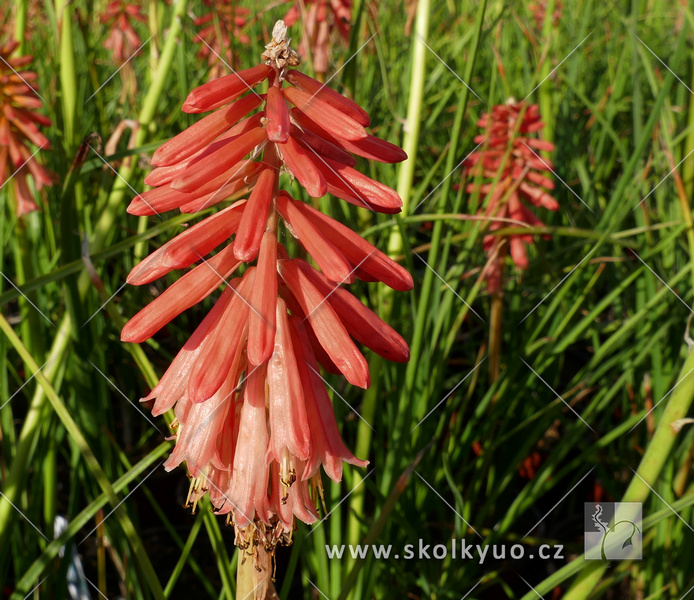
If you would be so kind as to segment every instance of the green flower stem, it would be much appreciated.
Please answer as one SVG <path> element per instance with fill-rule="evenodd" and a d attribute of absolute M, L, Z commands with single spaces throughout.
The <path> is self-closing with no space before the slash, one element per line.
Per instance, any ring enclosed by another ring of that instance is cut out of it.
<path fill-rule="evenodd" d="M 362 418 L 359 423 L 354 453 L 355 457 L 367 460 L 370 452 L 373 431 L 367 424 L 373 423 L 375 418 L 380 387 L 381 377 L 375 377 L 371 387 L 365 392 L 361 410 Z M 354 546 L 360 543 L 361 535 L 364 519 L 364 505 L 366 490 L 362 482 L 367 473 L 357 469 L 353 469 L 354 474 L 352 485 L 353 492 L 351 496 L 350 510 L 347 522 L 347 543 Z M 375 354 L 369 362 L 369 369 L 371 373 L 380 373 L 383 365 L 383 359 Z M 351 555 L 346 557 L 345 566 L 345 572 L 349 572 L 354 565 L 355 560 Z"/>
<path fill-rule="evenodd" d="M 644 502 L 655 485 L 673 449 L 678 433 L 671 427 L 674 422 L 686 416 L 694 398 L 694 374 L 690 373 L 694 368 L 694 352 L 690 352 L 678 376 L 678 385 L 672 394 L 664 410 L 653 437 L 648 446 L 636 473 L 622 498 L 622 502 Z M 580 572 L 573 584 L 564 597 L 565 600 L 580 600 L 592 597 L 593 590 L 599 583 L 606 570 L 601 561 L 594 561 Z"/>
<path fill-rule="evenodd" d="M 554 138 L 554 133 L 556 118 L 555 111 L 556 105 L 552 99 L 552 87 L 547 81 L 538 91 L 540 109 L 544 124 L 543 135 L 544 139 L 552 141 Z M 546 46 L 543 55 L 544 60 L 541 69 L 539 81 L 544 81 L 549 75 L 553 67 L 551 60 L 549 60 L 550 55 L 549 51 L 553 40 L 553 34 L 556 29 L 553 23 L 553 17 L 555 9 L 555 0 L 549 0 L 546 4 L 544 21 L 542 31 Z"/>
<path fill-rule="evenodd" d="M 38 222 L 38 215 L 30 214 L 23 217 L 17 224 L 17 234 L 14 240 L 14 254 L 17 285 L 21 286 L 35 277 L 34 257 L 32 239 L 32 233 L 36 231 Z M 44 346 L 43 341 L 44 319 L 31 304 L 37 305 L 38 299 L 36 293 L 29 293 L 26 298 L 19 298 L 22 317 L 20 328 L 22 336 L 33 355 L 39 357 L 43 356 Z"/>
<path fill-rule="evenodd" d="M 49 531 L 54 527 L 57 510 L 57 493 L 58 489 L 57 460 L 57 446 L 54 434 L 54 421 L 49 413 L 50 408 L 46 406 L 43 422 L 43 436 L 47 445 L 43 458 L 42 464 L 43 490 L 43 515 L 45 527 Z"/>
<path fill-rule="evenodd" d="M 419 142 L 420 120 L 426 75 L 425 71 L 427 49 L 424 42 L 428 36 L 430 0 L 420 0 L 417 10 L 417 20 L 413 42 L 410 95 L 403 147 L 409 157 L 401 164 L 399 177 L 398 192 L 403 201 L 402 215 L 407 216 L 412 191 L 416 154 Z M 375 415 L 379 389 L 379 377 L 374 377 L 371 388 L 365 393 L 362 408 L 363 419 L 358 426 L 355 456 L 365 459 L 368 457 L 372 439 L 372 431 L 368 423 L 372 422 Z M 347 528 L 349 544 L 357 544 L 361 535 L 364 503 L 366 491 L 362 484 L 363 475 L 355 469 L 351 502 L 352 509 L 349 513 Z M 401 254 L 403 247 L 403 238 L 397 220 L 391 230 L 388 246 L 389 257 Z M 381 317 L 387 322 L 392 308 L 393 292 L 382 285 Z M 382 362 L 379 356 L 374 356 L 369 365 L 370 373 L 378 373 Z M 354 564 L 354 559 L 347 557 L 345 569 L 350 570 Z M 356 45 L 356 29 L 352 40 L 352 45 Z M 362 2 L 357 13 L 361 15 Z M 357 72 L 353 64 L 352 69 Z"/>
<path fill-rule="evenodd" d="M 157 107 L 170 72 L 172 68 L 177 46 L 177 40 L 182 28 L 182 21 L 189 0 L 178 0 L 175 5 L 172 20 L 169 26 L 166 39 L 156 73 L 143 103 L 138 120 L 140 127 L 136 137 L 136 147 L 143 144 L 155 116 Z"/>
<path fill-rule="evenodd" d="M 429 51 L 426 46 L 428 36 L 429 14 L 431 8 L 429 0 L 418 2 L 413 44 L 410 94 L 403 147 L 409 157 L 401 165 L 398 182 L 397 191 L 403 201 L 402 218 L 409 214 L 419 136 L 425 79 L 426 55 Z M 418 317 L 411 345 L 411 356 L 406 373 L 406 379 L 410 385 L 401 397 L 395 425 L 392 435 L 394 446 L 388 454 L 384 471 L 380 486 L 382 491 L 390 490 L 396 467 L 396 456 L 400 457 L 399 447 L 402 434 L 407 428 L 409 420 L 404 418 L 408 410 L 403 404 L 403 398 L 411 389 L 415 371 L 411 367 L 417 363 L 423 337 L 426 310 L 418 310 Z M 400 227 L 396 225 L 391 232 L 388 245 L 388 256 L 394 256 L 403 253 L 404 242 Z M 431 272 L 427 269 L 420 294 L 421 306 L 427 306 L 427 294 L 431 289 Z M 387 313 L 392 307 L 392 290 L 384 289 L 383 294 Z M 389 314 L 382 315 L 387 322 Z M 453 146 L 457 146 L 454 133 Z M 449 159 L 455 150 L 449 152 Z M 439 226 L 439 241 L 441 230 Z"/>
<path fill-rule="evenodd" d="M 150 36 L 155 36 L 159 28 L 159 4 L 158 0 L 149 0 L 148 11 L 148 27 Z M 155 42 L 155 38 L 153 38 L 149 45 L 150 63 L 149 73 L 156 73 L 158 65 L 159 55 L 157 46 Z"/>
<path fill-rule="evenodd" d="M 347 57 L 355 56 L 359 48 L 361 38 L 360 33 L 362 29 L 362 23 L 364 19 L 364 0 L 354 0 L 352 6 L 352 24 L 350 30 L 350 36 L 349 45 L 346 54 Z M 357 92 L 358 68 L 358 64 L 356 60 L 352 60 L 345 66 L 343 80 L 347 88 L 351 90 L 353 95 L 356 96 Z"/>
<path fill-rule="evenodd" d="M 413 186 L 414 170 L 419 139 L 421 113 L 426 75 L 425 69 L 428 50 L 424 42 L 428 36 L 430 0 L 422 0 L 418 3 L 415 35 L 412 39 L 413 44 L 410 95 L 403 147 L 409 157 L 401 164 L 399 176 L 398 192 L 403 201 L 402 215 L 407 216 Z M 379 378 L 375 376 L 371 388 L 365 393 L 362 408 L 363 419 L 358 425 L 355 455 L 364 459 L 368 457 L 372 439 L 372 431 L 368 423 L 372 422 L 375 415 L 379 389 Z M 350 544 L 357 544 L 361 535 L 364 503 L 366 490 L 362 483 L 363 475 L 355 470 L 352 487 L 354 491 L 351 500 L 352 509 L 349 514 L 347 525 L 347 536 Z M 388 253 L 391 257 L 400 254 L 403 248 L 403 240 L 400 227 L 397 221 L 391 230 L 388 246 Z M 393 295 L 392 290 L 383 288 L 381 295 L 381 317 L 387 322 L 392 309 Z M 380 357 L 374 356 L 369 365 L 370 372 L 377 373 L 382 362 Z M 349 556 L 346 561 L 345 570 L 351 570 L 355 561 Z"/>
<path fill-rule="evenodd" d="M 403 147 L 408 157 L 400 166 L 397 190 L 403 202 L 402 217 L 407 216 L 410 211 L 410 205 L 421 123 L 421 115 L 426 77 L 426 61 L 429 51 L 425 44 L 428 38 L 429 16 L 431 9 L 431 0 L 421 0 L 418 2 L 414 37 L 412 37 L 413 50 L 412 55 L 412 65 L 409 100 L 407 117 L 404 127 L 404 136 Z M 399 254 L 404 246 L 400 230 L 396 227 L 392 232 L 389 240 L 388 254 Z"/>
<path fill-rule="evenodd" d="M 222 580 L 222 588 L 220 591 L 220 599 L 234 600 L 235 597 L 240 598 L 248 598 L 248 600 L 256 600 L 247 594 L 241 595 L 241 583 L 237 588 L 234 581 L 233 572 L 237 565 L 238 557 L 243 551 L 239 549 L 230 561 L 223 539 L 219 524 L 219 520 L 213 513 L 213 508 L 208 499 L 204 498 L 201 502 L 200 510 L 203 511 L 203 520 L 217 564 L 218 570 Z M 253 570 L 253 561 L 250 557 L 246 562 Z"/>
<path fill-rule="evenodd" d="M 58 29 L 60 73 L 60 92 L 63 120 L 63 144 L 66 157 L 72 157 L 77 150 L 79 135 L 76 128 L 78 122 L 79 104 L 77 97 L 78 84 L 76 79 L 74 45 L 72 31 L 72 24 L 74 16 L 74 4 L 59 0 L 55 0 L 55 7 L 58 18 Z M 65 264 L 80 257 L 80 239 L 73 233 L 79 229 L 79 208 L 77 198 L 83 198 L 83 192 L 79 178 L 80 164 L 70 168 L 64 182 L 61 204 L 60 225 L 61 263 Z M 83 322 L 83 303 L 77 292 L 76 277 L 69 277 L 64 281 L 66 306 L 70 314 L 73 327 L 73 335 L 76 340 L 79 336 L 79 324 Z"/>
<path fill-rule="evenodd" d="M 418 308 L 411 345 L 411 357 L 406 370 L 405 379 L 400 396 L 395 425 L 393 429 L 391 450 L 388 454 L 380 488 L 384 493 L 392 488 L 392 478 L 397 467 L 395 463 L 401 453 L 400 447 L 404 440 L 410 439 L 407 433 L 412 425 L 411 418 L 413 412 L 412 399 L 415 395 L 414 391 L 420 355 L 422 351 L 428 317 L 430 312 L 429 305 L 435 285 L 441 284 L 430 268 L 425 268 L 423 281 L 419 290 Z M 457 154 L 469 93 L 468 88 L 462 85 L 451 137 L 451 143 L 446 162 L 445 172 L 449 173 L 453 170 L 458 159 Z M 486 0 L 482 0 L 478 8 L 475 23 L 475 33 L 472 41 L 463 79 L 468 81 L 472 78 L 486 7 Z M 435 221 L 432 236 L 431 247 L 428 257 L 428 264 L 436 269 L 441 250 L 446 252 L 441 243 L 443 232 L 443 221 Z M 441 200 L 437 208 L 438 213 L 444 212 L 446 200 L 449 196 L 453 179 L 449 176 L 441 186 L 440 196 Z M 398 238 L 399 233 L 391 237 L 390 251 L 394 251 L 402 248 Z M 411 183 L 398 191 L 409 199 Z M 450 244 L 450 237 L 446 242 Z"/>
<path fill-rule="evenodd" d="M 74 3 L 63 0 L 55 0 L 55 9 L 58 16 L 60 69 L 60 87 L 62 104 L 64 144 L 67 156 L 71 156 L 76 149 L 77 139 L 75 128 L 78 117 L 78 111 L 77 92 L 78 88 L 73 47 L 72 28 L 74 9 Z"/>
<path fill-rule="evenodd" d="M 191 528 L 187 539 L 172 573 L 164 590 L 164 595 L 169 599 L 175 588 L 176 584 L 188 561 L 192 550 L 203 522 L 204 515 L 199 512 Z M 214 597 L 216 593 L 207 580 L 201 577 L 202 584 L 208 583 L 206 590 Z M 198 568 L 195 573 L 200 577 L 202 573 Z"/>
<path fill-rule="evenodd" d="M 496 382 L 500 375 L 501 357 L 501 350 L 503 335 L 503 295 L 500 291 L 491 295 L 490 306 L 489 339 L 489 382 L 491 386 Z"/>
<path fill-rule="evenodd" d="M 28 0 L 15 0 L 15 25 L 14 32 L 15 40 L 19 42 L 18 54 L 21 55 L 25 54 L 26 39 L 25 32 Z"/>
<path fill-rule="evenodd" d="M 159 100 L 175 58 L 177 37 L 181 30 L 181 23 L 184 16 L 188 0 L 179 0 L 175 6 L 173 19 L 153 80 L 146 97 L 138 120 L 140 127 L 136 136 L 135 146 L 138 147 L 143 145 L 153 121 Z M 135 245 L 134 254 L 136 260 L 142 259 L 147 251 L 144 243 Z M 149 217 L 141 217 L 138 221 L 138 233 L 144 233 L 149 223 Z M 124 177 L 127 181 L 132 173 L 134 161 L 126 161 L 122 170 L 127 169 L 128 177 Z M 126 186 L 122 185 L 117 188 L 117 197 L 120 202 Z"/>

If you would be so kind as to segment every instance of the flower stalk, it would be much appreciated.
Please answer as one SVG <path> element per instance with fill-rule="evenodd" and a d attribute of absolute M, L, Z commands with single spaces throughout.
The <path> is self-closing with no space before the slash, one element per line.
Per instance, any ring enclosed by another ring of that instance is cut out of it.
<path fill-rule="evenodd" d="M 417 374 L 418 361 L 423 349 L 428 310 L 417 310 L 417 318 L 414 323 L 411 346 L 412 350 L 412 359 L 407 367 L 400 397 L 392 443 L 392 448 L 387 457 L 381 484 L 381 492 L 388 495 L 393 484 L 393 478 L 397 465 L 398 447 L 406 442 L 412 421 L 413 407 L 411 402 Z M 469 96 L 469 88 L 462 86 L 452 130 L 451 144 L 446 161 L 446 172 L 450 173 L 459 159 L 457 153 Z M 442 255 L 446 254 L 450 245 L 450 235 L 443 237 L 443 221 L 436 220 L 434 224 L 430 251 L 426 261 L 436 270 Z M 465 81 L 470 81 L 476 60 L 486 7 L 486 0 L 482 0 L 475 16 L 475 27 L 464 75 Z M 418 306 L 429 307 L 437 280 L 431 269 L 424 269 L 423 279 L 418 292 Z M 402 246 L 400 232 L 394 230 L 390 238 L 389 250 L 397 249 Z M 447 198 L 451 190 L 451 178 L 446 178 L 441 187 L 440 198 Z M 398 190 L 407 196 L 411 194 L 412 178 L 408 184 Z M 445 210 L 442 202 L 436 209 L 437 214 Z M 422 417 L 427 407 L 421 407 Z M 412 114 L 413 119 L 421 117 Z M 418 11 L 422 8 L 418 2 Z"/>
<path fill-rule="evenodd" d="M 18 50 L 19 54 L 24 54 L 26 41 L 25 38 L 26 24 L 28 8 L 28 0 L 15 0 L 14 39 L 19 42 L 19 48 Z"/>
<path fill-rule="evenodd" d="M 403 148 L 408 157 L 402 164 L 399 171 L 397 190 L 403 201 L 402 213 L 404 217 L 410 215 L 410 202 L 419 142 L 424 91 L 426 80 L 426 61 L 429 50 L 426 46 L 428 38 L 429 16 L 431 11 L 430 0 L 419 0 L 417 8 L 415 32 L 412 38 L 412 62 L 410 92 L 407 117 L 404 127 L 404 135 Z M 391 233 L 388 246 L 388 252 L 391 257 L 402 253 L 403 244 L 402 235 L 398 227 L 394 227 Z"/>
<path fill-rule="evenodd" d="M 63 119 L 63 130 L 65 138 L 65 147 L 67 155 L 71 156 L 77 148 L 78 141 L 75 127 L 78 119 L 79 108 L 76 95 L 78 89 L 73 48 L 72 23 L 73 23 L 74 4 L 60 0 L 54 0 L 60 33 L 58 37 L 59 43 L 60 66 L 61 100 Z"/>

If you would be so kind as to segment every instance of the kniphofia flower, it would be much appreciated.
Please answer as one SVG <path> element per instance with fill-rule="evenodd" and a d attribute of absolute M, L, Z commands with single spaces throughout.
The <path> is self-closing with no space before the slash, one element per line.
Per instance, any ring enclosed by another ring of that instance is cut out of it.
<path fill-rule="evenodd" d="M 546 17 L 547 19 L 548 1 L 546 0 L 535 0 L 528 5 L 528 9 L 532 12 L 535 23 L 537 29 L 541 31 L 543 28 Z M 561 0 L 555 0 L 553 12 L 551 16 L 553 26 L 556 27 L 561 19 L 563 8 L 563 4 Z"/>
<path fill-rule="evenodd" d="M 193 20 L 194 24 L 198 29 L 195 41 L 201 45 L 196 56 L 202 60 L 206 60 L 211 68 L 210 73 L 210 79 L 216 79 L 227 72 L 227 65 L 234 66 L 233 44 L 250 44 L 250 37 L 241 31 L 248 19 L 250 12 L 249 8 L 239 7 L 237 0 L 203 0 L 203 5 L 211 10 L 207 13 Z"/>
<path fill-rule="evenodd" d="M 313 61 L 313 68 L 318 73 L 325 74 L 328 70 L 330 43 L 336 32 L 345 44 L 349 44 L 352 4 L 352 0 L 305 0 L 301 2 L 295 2 L 283 19 L 289 27 L 301 19 L 304 26 L 302 38 L 297 52 L 301 58 L 307 58 L 309 48 Z"/>
<path fill-rule="evenodd" d="M 38 93 L 37 73 L 25 69 L 34 59 L 31 55 L 11 57 L 19 45 L 16 41 L 0 45 L 0 188 L 7 183 L 13 191 L 16 199 L 16 212 L 19 216 L 39 209 L 28 181 L 32 178 L 35 191 L 40 191 L 43 187 L 52 185 L 55 175 L 39 164 L 36 154 L 39 150 L 49 149 L 50 144 L 47 138 L 39 131 L 39 126 L 51 126 L 51 120 L 35 111 L 44 105 Z M 28 143 L 37 146 L 37 150 L 30 150 Z"/>
<path fill-rule="evenodd" d="M 400 148 L 368 134 L 369 117 L 359 106 L 296 69 L 300 59 L 290 47 L 284 22 L 278 21 L 260 65 L 214 80 L 191 91 L 182 108 L 186 113 L 211 113 L 157 149 L 151 161 L 156 168 L 144 180 L 155 188 L 134 198 L 127 211 L 135 215 L 152 215 L 175 209 L 192 214 L 229 200 L 243 197 L 189 228 L 150 255 L 130 272 L 128 283 L 144 285 L 173 271 L 197 264 L 130 320 L 121 334 L 124 341 L 142 343 L 177 316 L 223 286 L 222 293 L 146 400 L 154 400 L 154 416 L 174 408 L 178 429 L 176 446 L 165 467 L 170 470 L 185 460 L 193 480 L 190 499 L 194 504 L 206 491 L 216 511 L 235 524 L 238 545 L 252 552 L 258 569 L 265 569 L 276 544 L 290 542 L 296 517 L 308 524 L 317 520 L 316 501 L 321 492 L 320 465 L 333 481 L 341 481 L 343 462 L 365 467 L 343 444 L 320 370 L 343 374 L 349 382 L 364 389 L 370 384 L 368 365 L 357 343 L 392 361 L 408 361 L 410 352 L 403 338 L 340 284 L 356 280 L 380 281 L 397 290 L 411 290 L 413 282 L 408 272 L 349 228 L 280 189 L 280 171 L 291 174 L 312 198 L 331 195 L 371 211 L 397 213 L 403 204 L 396 192 L 357 171 L 355 155 L 391 164 L 407 157 Z M 319 267 L 290 256 L 281 239 L 283 234 L 295 238 Z M 253 89 L 265 81 L 270 89 L 263 95 Z"/>
<path fill-rule="evenodd" d="M 555 149 L 553 143 L 532 136 L 543 128 L 538 105 L 527 105 L 511 99 L 504 105 L 496 105 L 477 122 L 478 126 L 484 129 L 484 133 L 475 137 L 474 142 L 484 144 L 480 150 L 471 154 L 464 165 L 469 178 L 484 179 L 485 183 L 472 182 L 467 185 L 467 193 L 479 193 L 487 199 L 478 214 L 493 220 L 489 230 L 495 231 L 505 227 L 525 224 L 535 227 L 543 227 L 544 223 L 538 219 L 528 206 L 540 207 L 553 211 L 559 208 L 558 202 L 546 191 L 554 189 L 554 184 L 547 176 L 547 172 L 553 168 L 550 159 L 540 157 L 540 152 L 550 152 Z M 489 257 L 485 275 L 490 293 L 500 292 L 502 286 L 503 264 L 507 249 L 515 265 L 520 269 L 528 269 L 528 260 L 526 246 L 534 242 L 532 234 L 514 234 L 506 237 L 488 234 L 482 240 Z"/>
<path fill-rule="evenodd" d="M 128 60 L 141 45 L 142 41 L 133 26 L 133 21 L 146 22 L 146 17 L 142 14 L 140 5 L 136 2 L 128 2 L 124 0 L 114 0 L 109 3 L 101 17 L 101 23 L 109 26 L 109 33 L 103 47 L 111 50 L 115 61 L 121 64 Z"/>
<path fill-rule="evenodd" d="M 43 4 L 35 0 L 27 0 L 25 17 L 23 27 L 23 40 L 29 40 L 37 30 L 48 27 L 48 18 Z M 4 2 L 2 10 L 3 21 L 0 25 L 0 40 L 11 40 L 17 37 L 16 30 L 18 7 L 18 3 Z"/>

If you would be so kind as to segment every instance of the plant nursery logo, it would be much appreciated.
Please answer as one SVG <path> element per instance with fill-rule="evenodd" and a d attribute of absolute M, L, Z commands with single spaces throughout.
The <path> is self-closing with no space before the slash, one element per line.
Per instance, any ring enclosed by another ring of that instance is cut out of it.
<path fill-rule="evenodd" d="M 607 564 L 612 560 L 640 560 L 642 556 L 642 503 L 630 502 L 590 502 L 584 504 L 584 531 L 585 535 L 584 548 L 586 560 L 601 560 Z"/>

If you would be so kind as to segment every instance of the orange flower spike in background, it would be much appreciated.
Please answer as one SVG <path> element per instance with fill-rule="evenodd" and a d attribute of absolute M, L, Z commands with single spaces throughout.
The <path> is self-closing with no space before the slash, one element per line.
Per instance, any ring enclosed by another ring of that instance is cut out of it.
<path fill-rule="evenodd" d="M 137 2 L 127 2 L 123 0 L 115 0 L 109 3 L 101 17 L 101 23 L 109 26 L 109 34 L 103 46 L 112 51 L 115 61 L 120 64 L 128 60 L 141 45 L 142 41 L 133 27 L 133 21 L 146 22 L 147 18 L 141 13 L 141 8 Z"/>
<path fill-rule="evenodd" d="M 35 190 L 39 191 L 45 186 L 52 186 L 56 177 L 53 173 L 40 165 L 35 154 L 39 151 L 30 150 L 27 144 L 36 145 L 40 151 L 50 149 L 50 141 L 39 131 L 39 126 L 50 126 L 51 122 L 48 118 L 34 111 L 43 107 L 43 102 L 38 94 L 37 76 L 35 72 L 23 70 L 34 60 L 32 56 L 11 57 L 13 53 L 19 45 L 17 42 L 10 42 L 0 47 L 0 188 L 9 183 L 17 200 L 16 214 L 20 216 L 39 209 L 28 183 L 29 175 L 33 180 Z"/>
<path fill-rule="evenodd" d="M 197 53 L 197 57 L 202 60 L 206 60 L 211 68 L 209 75 L 210 79 L 215 79 L 227 72 L 227 65 L 234 68 L 233 44 L 250 44 L 250 38 L 241 32 L 251 13 L 248 8 L 238 7 L 238 0 L 203 0 L 204 6 L 208 8 L 209 12 L 195 19 L 194 24 L 198 29 L 195 42 L 201 45 Z"/>
<path fill-rule="evenodd" d="M 284 18 L 285 23 L 290 26 L 301 20 L 305 23 L 301 42 L 298 48 L 298 53 L 301 58 L 307 58 L 309 47 L 313 58 L 313 66 L 316 73 L 325 74 L 328 70 L 330 42 L 335 30 L 347 46 L 349 42 L 351 20 L 352 4 L 351 0 L 305 0 L 301 2 L 295 2 Z M 305 18 L 302 11 L 305 10 Z"/>
<path fill-rule="evenodd" d="M 482 198 L 487 197 L 486 205 L 477 213 L 492 219 L 491 231 L 524 223 L 535 228 L 544 226 L 527 205 L 544 208 L 551 211 L 558 210 L 559 204 L 547 190 L 554 189 L 554 184 L 546 175 L 553 167 L 549 159 L 539 157 L 542 151 L 550 152 L 555 149 L 552 143 L 530 135 L 541 130 L 543 126 L 537 105 L 526 106 L 511 99 L 506 104 L 495 106 L 477 122 L 478 126 L 485 129 L 485 133 L 477 136 L 474 140 L 477 144 L 484 143 L 482 149 L 471 154 L 465 163 L 468 179 L 481 178 L 489 183 L 470 182 L 465 190 L 469 193 L 479 192 Z M 534 243 L 533 235 L 515 234 L 506 237 L 486 235 L 482 241 L 490 259 L 485 275 L 490 293 L 500 292 L 503 282 L 503 261 L 506 254 L 506 241 L 513 262 L 520 269 L 528 269 L 526 245 Z"/>
<path fill-rule="evenodd" d="M 218 514 L 226 514 L 235 527 L 237 544 L 247 550 L 259 572 L 268 569 L 276 543 L 290 543 L 296 517 L 309 524 L 319 519 L 315 504 L 322 491 L 320 464 L 334 481 L 341 480 L 343 460 L 363 468 L 368 462 L 355 458 L 343 444 L 319 369 L 342 374 L 352 384 L 366 389 L 370 381 L 368 364 L 357 344 L 362 344 L 388 360 L 409 361 L 409 349 L 404 339 L 342 286 L 357 279 L 382 282 L 398 291 L 413 289 L 411 274 L 348 227 L 279 189 L 286 171 L 314 198 L 330 193 L 362 208 L 385 213 L 399 212 L 403 203 L 395 191 L 354 170 L 356 155 L 391 164 L 407 158 L 402 149 L 368 134 L 369 117 L 361 107 L 294 69 L 301 62 L 290 46 L 285 23 L 279 21 L 262 57 L 263 64 L 218 78 L 193 90 L 183 104 L 184 113 L 212 112 L 156 150 L 151 163 L 156 167 L 144 181 L 155 188 L 134 198 L 127 211 L 134 215 L 152 215 L 174 209 L 194 213 L 226 200 L 238 201 L 195 224 L 151 254 L 130 272 L 128 283 L 145 285 L 175 269 L 193 267 L 127 323 L 120 337 L 127 342 L 144 342 L 180 314 L 222 287 L 223 292 L 146 400 L 155 400 L 153 414 L 158 415 L 174 407 L 178 429 L 176 447 L 165 466 L 170 470 L 185 460 L 193 480 L 189 499 L 194 505 L 206 491 Z M 290 257 L 280 240 L 291 234 L 320 268 Z M 261 95 L 253 89 L 267 80 L 269 91 Z M 245 262 L 243 275 L 230 280 Z"/>
<path fill-rule="evenodd" d="M 548 1 L 546 0 L 536 0 L 528 4 L 528 8 L 533 16 L 537 30 L 542 31 L 546 17 L 547 19 Z M 563 2 L 560 0 L 555 0 L 554 5 L 554 10 L 551 16 L 553 28 L 557 26 L 561 18 L 563 9 Z"/>

